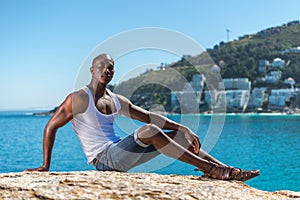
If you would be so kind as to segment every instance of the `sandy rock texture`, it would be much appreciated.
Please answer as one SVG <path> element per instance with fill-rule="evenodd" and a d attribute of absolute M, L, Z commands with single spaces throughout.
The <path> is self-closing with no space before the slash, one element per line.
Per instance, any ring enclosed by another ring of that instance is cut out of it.
<path fill-rule="evenodd" d="M 36 172 L 32 173 L 12 173 L 0 174 L 0 199 L 93 199 L 171 199 L 225 199 L 290 199 L 295 199 L 300 198 L 300 192 L 285 191 L 269 192 L 258 190 L 250 187 L 243 183 L 235 181 L 223 181 L 215 180 L 194 176 L 160 175 L 152 173 L 131 173 L 109 172 L 83 171 L 81 172 L 52 172 L 40 173 Z"/>

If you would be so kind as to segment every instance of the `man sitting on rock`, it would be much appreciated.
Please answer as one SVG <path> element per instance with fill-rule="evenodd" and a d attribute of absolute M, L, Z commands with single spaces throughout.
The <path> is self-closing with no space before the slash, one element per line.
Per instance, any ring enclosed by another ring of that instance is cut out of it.
<path fill-rule="evenodd" d="M 247 171 L 225 165 L 200 149 L 200 143 L 198 137 L 187 127 L 177 123 L 161 115 L 147 111 L 139 107 L 134 105 L 125 97 L 111 92 L 106 87 L 113 77 L 114 73 L 114 62 L 110 55 L 102 54 L 94 58 L 90 70 L 92 77 L 90 83 L 83 88 L 68 95 L 47 124 L 44 130 L 43 149 L 43 166 L 32 169 L 28 169 L 25 171 L 49 171 L 53 146 L 57 130 L 72 120 L 73 128 L 80 140 L 81 145 L 89 164 L 93 163 L 96 169 L 100 171 L 127 171 L 136 166 L 148 161 L 161 153 L 189 164 L 193 165 L 203 172 L 205 176 L 216 179 L 245 181 L 260 175 L 258 170 Z M 124 115 L 147 124 L 138 129 L 132 134 L 123 139 L 116 135 L 114 131 L 113 124 L 115 119 L 118 114 Z M 170 132 L 164 132 L 163 130 L 170 130 Z"/>

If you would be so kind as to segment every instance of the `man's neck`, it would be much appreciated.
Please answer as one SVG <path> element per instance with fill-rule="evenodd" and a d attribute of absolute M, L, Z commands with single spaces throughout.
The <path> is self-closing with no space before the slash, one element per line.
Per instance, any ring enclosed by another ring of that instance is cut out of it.
<path fill-rule="evenodd" d="M 95 97 L 100 98 L 104 96 L 105 94 L 106 89 L 106 85 L 104 85 L 99 83 L 91 82 L 88 86 L 89 89 L 91 90 Z"/>

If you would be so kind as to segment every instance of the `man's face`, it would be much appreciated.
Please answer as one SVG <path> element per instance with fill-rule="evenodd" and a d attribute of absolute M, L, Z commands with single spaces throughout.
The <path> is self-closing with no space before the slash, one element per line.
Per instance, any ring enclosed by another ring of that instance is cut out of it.
<path fill-rule="evenodd" d="M 114 63 L 112 59 L 106 58 L 101 58 L 103 59 L 99 59 L 92 68 L 92 73 L 93 77 L 97 80 L 102 84 L 108 85 L 107 84 L 112 80 L 114 73 Z"/>

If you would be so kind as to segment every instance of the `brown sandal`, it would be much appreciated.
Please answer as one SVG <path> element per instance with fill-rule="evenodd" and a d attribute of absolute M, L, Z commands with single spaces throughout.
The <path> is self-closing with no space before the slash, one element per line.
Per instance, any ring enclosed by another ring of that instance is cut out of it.
<path fill-rule="evenodd" d="M 238 168 L 234 168 L 240 170 L 240 171 L 236 176 L 235 174 L 234 180 L 236 180 L 244 182 L 253 178 L 260 175 L 260 171 L 258 170 L 252 170 L 250 171 L 246 170 L 242 170 Z"/>
<path fill-rule="evenodd" d="M 243 182 L 253 178 L 259 175 L 259 170 L 251 170 L 253 171 L 241 170 L 241 169 L 228 166 L 224 166 L 216 164 L 217 163 L 210 162 L 211 166 L 212 165 L 209 171 L 208 172 L 204 172 L 204 177 L 205 177 L 222 180 L 234 180 L 243 181 Z"/>

